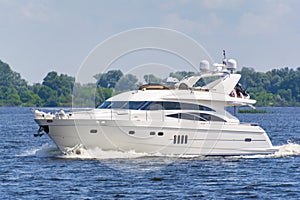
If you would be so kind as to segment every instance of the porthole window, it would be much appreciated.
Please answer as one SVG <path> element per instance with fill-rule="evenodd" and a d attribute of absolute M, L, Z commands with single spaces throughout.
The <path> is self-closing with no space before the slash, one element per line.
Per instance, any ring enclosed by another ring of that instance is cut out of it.
<path fill-rule="evenodd" d="M 156 132 L 152 131 L 151 130 L 150 135 L 154 136 L 152 135 L 155 135 L 155 133 Z"/>
<path fill-rule="evenodd" d="M 131 135 L 135 134 L 135 131 L 129 131 L 130 136 Z"/>
<path fill-rule="evenodd" d="M 97 133 L 97 129 L 92 129 L 91 128 L 90 133 L 95 134 Z"/>
<path fill-rule="evenodd" d="M 158 132 L 158 136 L 163 136 L 165 134 L 162 132 Z"/>

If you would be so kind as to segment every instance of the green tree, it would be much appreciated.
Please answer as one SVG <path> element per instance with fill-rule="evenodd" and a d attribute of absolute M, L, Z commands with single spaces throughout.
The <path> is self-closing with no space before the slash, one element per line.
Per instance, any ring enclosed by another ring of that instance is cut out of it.
<path fill-rule="evenodd" d="M 154 76 L 156 75 L 151 74 L 147 74 L 145 75 L 144 76 L 144 81 L 149 84 L 151 83 L 154 84 L 160 84 L 162 81 L 162 79 L 158 77 Z"/>
<path fill-rule="evenodd" d="M 22 102 L 21 103 L 20 97 L 19 95 L 15 93 L 12 93 L 8 95 L 6 99 L 5 105 L 10 106 L 20 106 Z"/>
<path fill-rule="evenodd" d="M 114 88 L 116 84 L 123 75 L 123 73 L 119 70 L 111 70 L 106 73 L 102 73 L 94 75 L 94 77 L 97 81 L 97 86 L 105 88 Z"/>
<path fill-rule="evenodd" d="M 43 100 L 43 106 L 53 107 L 59 105 L 58 100 L 57 92 L 49 87 L 45 85 L 40 85 L 37 93 L 39 97 Z"/>
<path fill-rule="evenodd" d="M 119 81 L 116 84 L 115 90 L 118 91 L 124 91 L 137 89 L 137 84 L 138 80 L 136 76 L 131 74 L 126 74 L 125 76 L 121 77 Z"/>
<path fill-rule="evenodd" d="M 39 91 L 39 95 L 44 101 L 45 105 L 50 106 L 58 105 L 63 106 L 71 106 L 72 102 L 72 93 L 74 85 L 75 79 L 76 78 L 63 74 L 59 75 L 57 74 L 58 73 L 53 71 L 48 73 L 46 77 L 44 79 L 42 85 L 48 87 L 47 89 L 44 88 L 42 91 Z M 45 97 L 48 95 L 44 94 L 45 90 L 49 92 L 50 97 Z M 52 91 L 48 90 L 50 88 Z"/>
<path fill-rule="evenodd" d="M 1 105 L 13 106 L 17 106 L 21 105 L 20 93 L 28 89 L 28 87 L 27 82 L 23 79 L 22 79 L 20 74 L 11 70 L 10 66 L 0 60 L 0 91 Z"/>
<path fill-rule="evenodd" d="M 109 88 L 106 88 L 98 87 L 96 91 L 95 99 L 95 103 L 96 107 L 97 107 L 103 103 L 106 99 L 110 98 L 113 94 L 113 90 Z"/>
<path fill-rule="evenodd" d="M 32 107 L 37 106 L 42 106 L 43 104 L 42 99 L 36 94 L 31 90 L 27 90 L 23 91 L 20 95 L 20 99 L 22 103 L 22 106 L 28 106 Z"/>
<path fill-rule="evenodd" d="M 80 83 L 76 83 L 74 87 L 73 96 L 73 105 L 71 106 L 78 107 L 95 107 L 95 100 L 96 88 L 96 84 L 88 83 L 90 84 L 85 84 L 81 85 Z"/>

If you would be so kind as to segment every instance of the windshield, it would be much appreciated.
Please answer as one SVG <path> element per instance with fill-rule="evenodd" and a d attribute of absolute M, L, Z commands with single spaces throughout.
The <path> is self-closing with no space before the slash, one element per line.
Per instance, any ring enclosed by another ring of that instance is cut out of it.
<path fill-rule="evenodd" d="M 195 87 L 202 87 L 208 85 L 208 84 L 213 82 L 219 79 L 224 77 L 224 74 L 219 74 L 217 75 L 205 76 L 200 78 L 196 83 L 194 86 Z"/>

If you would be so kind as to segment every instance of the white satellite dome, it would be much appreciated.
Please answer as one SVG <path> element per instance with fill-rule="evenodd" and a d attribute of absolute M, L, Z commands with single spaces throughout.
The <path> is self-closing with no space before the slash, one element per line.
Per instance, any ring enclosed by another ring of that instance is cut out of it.
<path fill-rule="evenodd" d="M 237 69 L 237 61 L 233 59 L 229 59 L 227 62 L 227 66 L 226 66 L 229 71 L 230 69 L 231 73 L 232 71 Z"/>
<path fill-rule="evenodd" d="M 206 60 L 202 60 L 200 63 L 200 71 L 205 71 L 203 72 L 208 71 L 209 71 L 210 65 L 208 61 Z"/>

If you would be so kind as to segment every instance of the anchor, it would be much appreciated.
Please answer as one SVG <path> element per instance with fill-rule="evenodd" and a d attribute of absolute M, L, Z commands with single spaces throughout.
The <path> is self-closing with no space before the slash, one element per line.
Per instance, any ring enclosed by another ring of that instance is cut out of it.
<path fill-rule="evenodd" d="M 40 137 L 44 135 L 43 131 L 44 133 L 44 127 L 42 126 L 40 126 L 37 132 L 37 133 L 34 134 L 34 137 L 38 137 L 39 136 Z"/>

